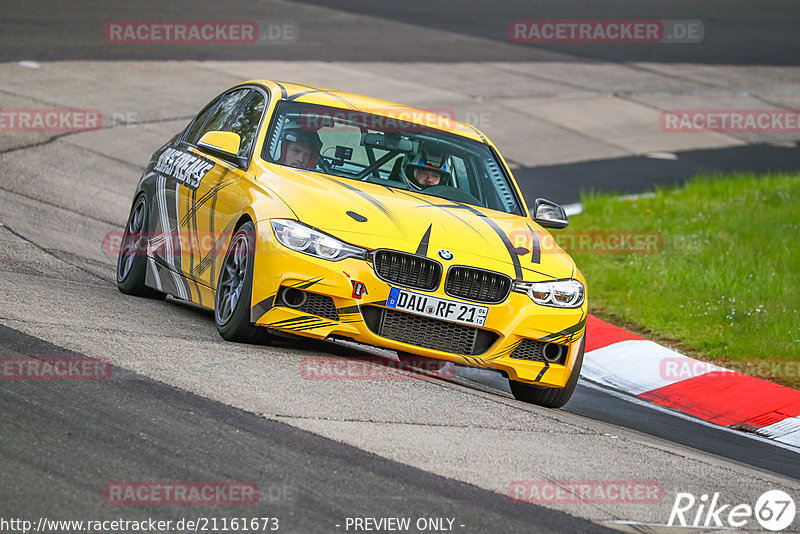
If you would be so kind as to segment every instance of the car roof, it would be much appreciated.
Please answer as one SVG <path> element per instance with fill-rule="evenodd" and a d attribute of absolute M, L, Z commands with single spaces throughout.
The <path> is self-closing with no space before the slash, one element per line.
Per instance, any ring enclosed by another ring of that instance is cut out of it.
<path fill-rule="evenodd" d="M 441 113 L 411 107 L 387 101 L 343 91 L 324 88 L 302 84 L 262 79 L 253 79 L 242 83 L 260 85 L 275 93 L 281 93 L 281 99 L 327 106 L 388 116 L 416 124 L 430 127 L 472 139 L 481 142 L 487 141 L 481 132 L 472 126 L 452 119 Z M 440 109 L 441 112 L 454 116 L 455 112 L 451 110 Z"/>

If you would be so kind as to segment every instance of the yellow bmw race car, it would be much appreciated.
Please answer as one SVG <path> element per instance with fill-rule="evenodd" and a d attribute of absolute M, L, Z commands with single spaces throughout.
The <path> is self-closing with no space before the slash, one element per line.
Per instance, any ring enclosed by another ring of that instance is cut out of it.
<path fill-rule="evenodd" d="M 215 98 L 180 132 L 154 154 L 137 187 L 118 258 L 117 283 L 123 293 L 158 298 L 169 295 L 213 310 L 218 331 L 226 340 L 264 344 L 274 335 L 290 334 L 320 339 L 345 339 L 394 350 L 406 362 L 447 362 L 495 370 L 507 375 L 515 398 L 548 407 L 563 407 L 575 389 L 583 358 L 587 310 L 585 280 L 571 259 L 544 228 L 565 228 L 568 220 L 561 206 L 538 198 L 530 214 L 510 170 L 493 144 L 476 128 L 436 114 L 344 92 L 266 80 L 253 80 L 239 84 Z"/>

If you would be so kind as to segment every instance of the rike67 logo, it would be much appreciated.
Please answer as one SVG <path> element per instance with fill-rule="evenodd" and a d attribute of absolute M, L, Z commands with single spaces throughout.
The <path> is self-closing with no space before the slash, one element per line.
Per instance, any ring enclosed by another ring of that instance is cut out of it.
<path fill-rule="evenodd" d="M 669 518 L 668 526 L 678 526 L 736 528 L 746 527 L 751 529 L 756 526 L 750 522 L 755 519 L 762 528 L 769 531 L 782 531 L 793 523 L 796 513 L 796 505 L 791 496 L 780 490 L 771 490 L 762 494 L 756 501 L 754 506 L 744 503 L 735 505 L 721 502 L 719 492 L 712 495 L 704 494 L 698 499 L 690 493 L 677 493 Z"/>

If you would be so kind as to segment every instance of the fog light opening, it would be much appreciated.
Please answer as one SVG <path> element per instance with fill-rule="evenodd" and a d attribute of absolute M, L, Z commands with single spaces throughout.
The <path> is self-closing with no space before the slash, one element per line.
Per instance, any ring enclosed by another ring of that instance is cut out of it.
<path fill-rule="evenodd" d="M 547 343 L 543 349 L 543 356 L 546 361 L 550 363 L 556 363 L 560 361 L 566 350 L 565 346 L 553 343 Z"/>
<path fill-rule="evenodd" d="M 280 292 L 280 300 L 283 305 L 292 308 L 300 308 L 306 303 L 307 295 L 304 291 L 294 288 L 285 287 Z"/>

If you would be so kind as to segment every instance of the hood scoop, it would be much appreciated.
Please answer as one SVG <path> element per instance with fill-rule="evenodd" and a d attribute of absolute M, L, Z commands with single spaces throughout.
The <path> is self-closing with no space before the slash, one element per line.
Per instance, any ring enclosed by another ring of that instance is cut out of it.
<path fill-rule="evenodd" d="M 346 214 L 358 222 L 365 222 L 368 220 L 367 217 L 353 211 L 347 211 Z"/>

